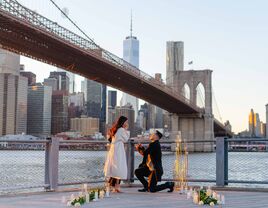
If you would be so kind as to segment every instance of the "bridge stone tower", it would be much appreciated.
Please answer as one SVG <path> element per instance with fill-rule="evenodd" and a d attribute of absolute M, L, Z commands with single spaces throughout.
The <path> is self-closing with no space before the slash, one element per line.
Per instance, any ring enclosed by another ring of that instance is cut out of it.
<path fill-rule="evenodd" d="M 190 104 L 197 105 L 197 90 L 199 86 L 204 87 L 204 102 L 203 106 L 204 111 L 203 115 L 172 115 L 172 132 L 181 131 L 182 139 L 187 140 L 195 141 L 196 140 L 214 140 L 214 130 L 213 126 L 214 124 L 214 120 L 212 110 L 212 70 L 205 70 L 197 71 L 191 70 L 189 71 L 179 71 L 174 74 L 174 86 L 178 92 L 181 92 L 181 94 L 184 94 Z M 213 144 L 207 143 L 195 143 L 189 145 L 189 151 L 213 151 Z M 188 90 L 188 94 L 189 95 L 184 91 Z"/>
<path fill-rule="evenodd" d="M 203 106 L 198 106 L 204 109 L 203 115 L 188 115 L 177 115 L 171 114 L 171 132 L 180 131 L 183 140 L 193 141 L 202 140 L 214 140 L 214 131 L 213 126 L 214 122 L 212 110 L 212 70 L 205 70 L 197 71 L 191 70 L 189 71 L 175 71 L 173 75 L 173 86 L 175 89 L 186 97 L 186 101 L 193 105 L 197 105 L 197 90 L 199 86 L 204 87 L 204 101 Z M 199 151 L 204 152 L 213 150 L 213 144 L 209 143 L 194 143 L 188 145 L 189 151 Z"/>
<path fill-rule="evenodd" d="M 183 64 L 178 62 L 183 62 L 183 42 L 167 42 L 167 77 L 166 81 L 169 86 L 176 89 L 176 91 L 183 95 L 188 99 L 185 101 L 194 106 L 198 105 L 197 92 L 199 87 L 203 88 L 204 94 L 204 101 L 203 105 L 198 107 L 203 108 L 203 114 L 201 115 L 194 114 L 192 115 L 187 114 L 183 115 L 172 114 L 170 115 L 171 125 L 170 129 L 171 131 L 171 137 L 176 136 L 176 133 L 181 132 L 182 139 L 187 141 L 208 140 L 214 140 L 214 121 L 212 109 L 212 70 L 201 70 L 197 71 L 195 70 L 183 71 Z M 213 144 L 209 143 L 194 143 L 188 145 L 189 151 L 194 151 L 198 152 L 211 151 L 213 150 Z M 182 67 L 177 67 L 175 66 L 182 66 Z"/>

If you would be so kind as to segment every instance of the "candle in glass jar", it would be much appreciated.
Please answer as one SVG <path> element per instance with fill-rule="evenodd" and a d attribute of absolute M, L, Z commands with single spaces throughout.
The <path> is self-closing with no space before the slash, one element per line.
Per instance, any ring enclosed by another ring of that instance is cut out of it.
<path fill-rule="evenodd" d="M 110 197 L 110 188 L 107 188 L 106 191 L 105 197 Z"/>
<path fill-rule="evenodd" d="M 224 206 L 225 202 L 225 196 L 223 194 L 221 197 L 221 204 L 223 204 Z"/>
<path fill-rule="evenodd" d="M 98 199 L 98 190 L 96 190 L 95 193 L 94 198 L 96 202 Z"/>
<path fill-rule="evenodd" d="M 191 197 L 191 192 L 189 190 L 187 193 L 187 199 L 190 199 Z"/>
<path fill-rule="evenodd" d="M 87 191 L 86 196 L 86 203 L 89 203 L 90 201 L 90 195 Z"/>
<path fill-rule="evenodd" d="M 100 192 L 100 199 L 103 199 L 104 197 L 104 191 L 102 189 Z"/>
<path fill-rule="evenodd" d="M 85 191 L 86 193 L 88 188 L 87 184 L 84 184 L 83 187 Z"/>
<path fill-rule="evenodd" d="M 71 194 L 70 200 L 71 199 L 72 201 L 75 197 L 74 194 Z"/>
<path fill-rule="evenodd" d="M 194 204 L 198 204 L 199 202 L 199 197 L 197 192 L 195 192 L 193 196 L 193 202 Z"/>
<path fill-rule="evenodd" d="M 182 194 L 184 190 L 183 187 L 183 185 L 181 185 L 180 190 L 180 194 Z"/>
<path fill-rule="evenodd" d="M 220 201 L 221 199 L 221 195 L 219 194 L 218 193 L 216 199 Z"/>

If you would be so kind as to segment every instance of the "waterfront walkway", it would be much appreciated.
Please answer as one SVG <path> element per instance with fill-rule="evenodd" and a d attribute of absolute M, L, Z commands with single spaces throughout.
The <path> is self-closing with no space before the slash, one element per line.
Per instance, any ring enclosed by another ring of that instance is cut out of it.
<path fill-rule="evenodd" d="M 148 208 L 152 207 L 157 208 L 164 208 L 162 207 L 171 208 L 189 208 L 200 207 L 193 204 L 192 201 L 186 199 L 186 195 L 181 195 L 177 192 L 169 193 L 164 192 L 156 193 L 138 193 L 136 188 L 124 188 L 122 191 L 125 193 L 117 194 L 112 194 L 110 199 L 108 198 L 82 206 L 82 207 L 87 208 L 105 208 L 103 207 L 112 208 L 137 208 L 141 207 Z M 16 196 L 0 197 L 0 208 L 56 208 L 67 207 L 62 201 L 62 196 L 69 197 L 72 193 L 77 194 L 79 192 L 59 192 L 55 193 L 49 192 L 51 193 L 44 193 L 29 195 L 20 195 Z M 258 192 L 247 192 L 221 191 L 218 193 L 224 193 L 226 200 L 226 205 L 221 207 L 240 208 L 264 208 L 268 207 L 268 193 Z"/>

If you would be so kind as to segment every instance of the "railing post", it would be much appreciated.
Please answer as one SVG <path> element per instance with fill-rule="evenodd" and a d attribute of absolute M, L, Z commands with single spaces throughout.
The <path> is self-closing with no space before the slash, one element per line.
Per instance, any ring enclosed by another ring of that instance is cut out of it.
<path fill-rule="evenodd" d="M 127 152 L 126 150 L 127 156 L 127 165 L 128 169 L 127 182 L 129 184 L 134 182 L 134 153 L 135 155 L 134 148 L 134 141 L 135 140 L 131 139 L 128 141 L 127 148 Z"/>
<path fill-rule="evenodd" d="M 49 190 L 52 191 L 56 190 L 58 185 L 58 170 L 59 152 L 59 141 L 57 138 L 53 137 L 52 137 L 51 141 L 46 145 L 45 160 L 45 184 L 49 184 Z"/>
<path fill-rule="evenodd" d="M 228 143 L 226 140 L 226 138 L 220 137 L 218 138 L 216 138 L 216 185 L 219 186 L 224 187 L 222 186 L 228 185 L 228 181 L 227 183 L 228 177 Z"/>
<path fill-rule="evenodd" d="M 46 190 L 50 190 L 50 186 L 49 173 L 49 152 L 51 140 L 51 138 L 47 138 L 48 142 L 46 143 L 45 144 L 45 176 L 44 181 L 45 179 L 45 186 L 46 184 L 45 188 Z M 49 185 L 48 187 L 46 186 Z"/>

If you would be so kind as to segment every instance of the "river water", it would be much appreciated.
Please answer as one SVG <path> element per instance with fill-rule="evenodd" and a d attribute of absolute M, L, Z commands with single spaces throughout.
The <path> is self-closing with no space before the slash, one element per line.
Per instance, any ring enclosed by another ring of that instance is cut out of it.
<path fill-rule="evenodd" d="M 0 150 L 0 192 L 6 190 L 23 187 L 30 187 L 44 185 L 45 165 L 45 151 L 6 151 Z M 59 183 L 63 184 L 68 183 L 86 181 L 94 181 L 103 179 L 103 166 L 106 155 L 106 151 L 60 151 L 59 158 Z M 229 179 L 232 180 L 268 181 L 268 177 L 267 173 L 268 167 L 268 152 L 229 152 Z M 216 180 L 216 153 L 194 153 L 189 155 L 188 177 L 194 179 L 203 179 Z M 173 170 L 175 158 L 175 154 L 170 152 L 163 152 L 163 161 L 164 173 L 163 178 L 173 178 Z M 135 156 L 135 168 L 140 163 L 142 158 L 137 153 Z M 257 185 L 249 185 L 252 186 L 257 187 Z M 260 186 L 265 187 L 265 185 Z"/>

